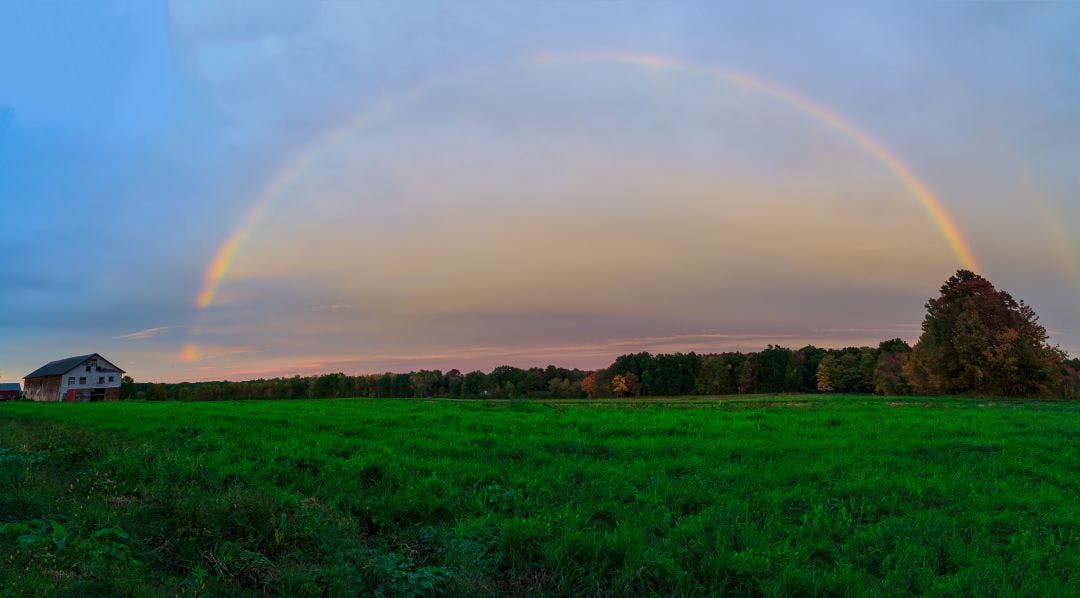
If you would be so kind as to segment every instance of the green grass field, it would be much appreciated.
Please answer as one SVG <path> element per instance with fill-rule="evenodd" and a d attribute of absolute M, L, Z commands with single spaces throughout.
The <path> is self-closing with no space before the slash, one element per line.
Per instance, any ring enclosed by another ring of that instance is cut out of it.
<path fill-rule="evenodd" d="M 6 595 L 286 594 L 291 595 L 556 593 L 560 594 L 903 594 L 910 593 L 1064 595 L 1080 592 L 1080 403 L 810 395 L 782 397 L 576 402 L 515 402 L 372 400 L 192 403 L 0 404 L 0 585 Z"/>

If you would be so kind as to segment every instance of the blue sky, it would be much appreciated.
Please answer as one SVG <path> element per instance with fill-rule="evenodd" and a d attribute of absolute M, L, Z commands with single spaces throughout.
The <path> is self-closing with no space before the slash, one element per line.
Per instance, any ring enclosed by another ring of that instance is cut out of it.
<path fill-rule="evenodd" d="M 734 69 L 815 102 L 863 130 L 905 164 L 948 208 L 991 280 L 1032 304 L 1062 347 L 1080 353 L 1079 205 L 1080 42 L 1080 9 L 1068 3 L 904 3 L 484 3 L 266 2 L 242 4 L 133 2 L 81 4 L 34 2 L 0 8 L 0 208 L 0 379 L 16 379 L 46 360 L 83 352 L 102 351 L 142 380 L 212 379 L 343 370 L 349 372 L 549 363 L 597 367 L 630 350 L 756 349 L 769 342 L 834 346 L 916 335 L 923 303 L 958 265 L 939 232 L 903 186 L 853 141 L 785 102 L 718 82 L 707 69 Z M 267 186 L 302 160 L 304 166 L 266 203 L 261 217 L 238 249 L 213 306 L 194 305 L 215 254 L 250 215 Z M 537 65 L 537 55 L 581 56 L 589 53 L 658 56 L 693 67 L 683 72 L 587 61 Z M 342 125 L 383 106 L 363 127 Z"/>

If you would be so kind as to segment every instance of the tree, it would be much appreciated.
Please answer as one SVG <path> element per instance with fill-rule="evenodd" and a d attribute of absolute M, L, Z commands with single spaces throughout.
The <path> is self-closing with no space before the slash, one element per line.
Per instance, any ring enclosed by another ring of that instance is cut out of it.
<path fill-rule="evenodd" d="M 818 383 L 817 374 L 820 363 L 829 352 L 825 349 L 816 347 L 812 345 L 808 345 L 798 350 L 798 352 L 806 363 L 803 372 L 804 378 L 801 385 L 802 392 L 811 392 L 817 389 Z"/>
<path fill-rule="evenodd" d="M 656 360 L 649 352 L 642 352 L 634 354 L 620 355 L 608 369 L 613 374 L 617 375 L 622 374 L 631 373 L 640 380 L 644 376 L 646 371 L 653 370 L 656 368 Z"/>
<path fill-rule="evenodd" d="M 790 390 L 789 385 L 796 379 L 800 379 L 801 375 L 797 373 L 794 362 L 794 352 L 789 349 L 770 344 L 766 348 L 752 356 L 756 366 L 755 392 L 774 393 Z"/>
<path fill-rule="evenodd" d="M 591 399 L 596 397 L 597 391 L 597 376 L 596 372 L 590 372 L 580 381 L 580 386 L 587 398 Z"/>
<path fill-rule="evenodd" d="M 940 288 L 940 296 L 927 302 L 921 337 L 914 347 L 904 370 L 914 390 L 921 394 L 950 394 L 973 393 L 1009 396 L 1039 395 L 1057 390 L 1063 371 L 1064 352 L 1048 344 L 1048 335 L 1032 308 L 1003 291 L 998 290 L 986 279 L 968 270 L 959 270 Z"/>
<path fill-rule="evenodd" d="M 830 354 L 823 357 L 819 363 L 817 371 L 817 390 L 821 392 L 833 392 L 835 389 L 832 382 L 833 370 L 836 363 L 836 358 Z"/>
<path fill-rule="evenodd" d="M 497 390 L 501 387 L 505 388 L 506 383 L 510 383 L 516 388 L 522 385 L 526 376 L 526 372 L 518 368 L 506 365 L 495 367 L 488 376 L 489 381 L 493 387 L 493 391 Z"/>
<path fill-rule="evenodd" d="M 713 395 L 734 394 L 735 386 L 732 366 L 725 355 L 708 355 L 703 358 L 701 370 L 698 377 L 695 393 L 701 395 Z"/>
<path fill-rule="evenodd" d="M 614 375 L 611 380 L 611 386 L 613 394 L 620 397 L 625 396 L 636 396 L 640 394 L 640 383 L 636 375 L 630 372 Z"/>
<path fill-rule="evenodd" d="M 508 381 L 501 385 L 496 384 L 492 392 L 492 398 L 497 399 L 510 399 L 516 397 L 517 390 L 514 383 Z"/>
<path fill-rule="evenodd" d="M 462 392 L 464 396 L 479 396 L 487 394 L 488 390 L 488 384 L 487 375 L 480 371 L 473 371 L 463 375 Z"/>
<path fill-rule="evenodd" d="M 1063 367 L 1063 376 L 1061 388 L 1062 390 L 1062 396 L 1069 398 L 1075 398 L 1080 395 L 1080 358 L 1074 358 L 1064 362 Z"/>
<path fill-rule="evenodd" d="M 874 392 L 883 395 L 903 395 L 910 394 L 911 389 L 904 371 L 904 367 L 909 359 L 910 352 L 880 352 L 874 373 Z"/>
<path fill-rule="evenodd" d="M 546 391 L 547 387 L 547 382 L 544 377 L 545 371 L 541 368 L 535 367 L 527 370 L 522 380 L 518 385 L 518 391 L 523 394 L 534 394 L 540 392 Z"/>
<path fill-rule="evenodd" d="M 875 393 L 885 395 L 903 395 L 910 394 L 911 390 L 904 368 L 910 356 L 911 348 L 904 340 L 897 338 L 880 343 L 878 349 L 878 357 L 873 376 L 874 388 Z"/>
<path fill-rule="evenodd" d="M 452 369 L 446 373 L 447 392 L 451 396 L 461 396 L 464 377 L 462 373 L 457 369 Z"/>
<path fill-rule="evenodd" d="M 438 384 L 442 377 L 441 372 L 437 370 L 433 371 L 423 370 L 409 374 L 409 386 L 412 392 L 412 397 L 429 397 L 434 396 Z"/>
<path fill-rule="evenodd" d="M 336 398 L 342 396 L 338 393 L 342 382 L 346 376 L 342 373 L 322 374 L 315 378 L 311 387 L 311 395 L 315 398 Z"/>
<path fill-rule="evenodd" d="M 121 379 L 121 384 L 119 392 L 119 396 L 120 400 L 130 400 L 135 398 L 136 390 L 135 380 L 130 376 L 124 375 Z"/>
<path fill-rule="evenodd" d="M 695 388 L 702 361 L 700 356 L 695 353 L 689 353 L 659 354 L 652 358 L 652 367 L 644 371 L 640 377 L 642 385 L 642 394 L 653 396 L 674 396 L 690 394 Z"/>
<path fill-rule="evenodd" d="M 874 376 L 879 352 L 869 347 L 849 347 L 841 350 L 830 350 L 821 360 L 818 365 L 816 375 L 816 387 L 818 391 L 825 392 L 858 393 L 874 391 Z"/>
<path fill-rule="evenodd" d="M 912 349 L 910 345 L 905 340 L 898 338 L 884 341 L 879 344 L 878 350 L 882 352 L 897 352 L 910 353 Z"/>
<path fill-rule="evenodd" d="M 756 391 L 756 362 L 752 358 L 754 354 L 751 353 L 738 361 L 735 371 L 736 391 L 740 394 L 752 393 Z"/>

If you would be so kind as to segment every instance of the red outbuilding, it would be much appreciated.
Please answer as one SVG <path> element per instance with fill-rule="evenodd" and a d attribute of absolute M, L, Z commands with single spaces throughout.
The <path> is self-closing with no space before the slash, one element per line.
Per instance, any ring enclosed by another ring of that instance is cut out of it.
<path fill-rule="evenodd" d="M 21 387 L 19 383 L 0 383 L 0 401 L 7 401 L 20 399 L 21 394 Z"/>

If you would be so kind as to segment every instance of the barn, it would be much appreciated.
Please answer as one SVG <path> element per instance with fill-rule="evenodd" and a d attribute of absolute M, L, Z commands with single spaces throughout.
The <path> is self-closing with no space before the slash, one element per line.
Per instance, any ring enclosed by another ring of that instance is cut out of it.
<path fill-rule="evenodd" d="M 4 401 L 17 400 L 21 394 L 21 389 L 20 384 L 16 382 L 17 383 L 0 383 L 0 401 Z"/>
<path fill-rule="evenodd" d="M 117 400 L 124 371 L 97 353 L 70 357 L 50 362 L 24 377 L 24 393 L 27 398 L 37 401 L 88 401 Z"/>

